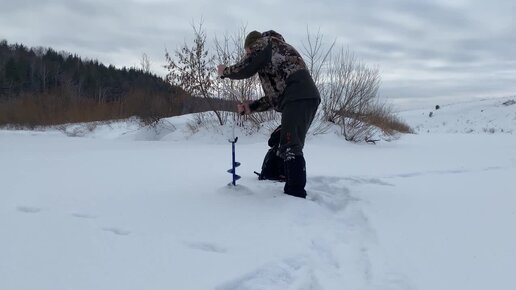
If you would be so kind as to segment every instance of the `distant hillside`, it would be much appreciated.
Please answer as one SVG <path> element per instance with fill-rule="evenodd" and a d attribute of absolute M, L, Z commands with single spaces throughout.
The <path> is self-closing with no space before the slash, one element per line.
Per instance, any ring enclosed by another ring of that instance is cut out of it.
<path fill-rule="evenodd" d="M 416 133 L 451 133 L 494 134 L 498 133 L 507 134 L 512 134 L 516 133 L 516 97 L 506 97 L 502 98 L 492 98 L 441 106 L 438 108 L 429 108 L 426 110 L 413 110 L 400 113 L 400 116 L 414 129 Z"/>
<path fill-rule="evenodd" d="M 4 39 L 0 44 L 0 98 L 11 98 L 29 94 L 45 94 L 45 93 L 65 90 L 76 97 L 92 99 L 102 102 L 107 102 L 121 99 L 128 95 L 130 91 L 138 90 L 155 93 L 172 94 L 177 90 L 157 76 L 134 68 L 126 68 L 118 69 L 113 66 L 107 66 L 95 60 L 82 60 L 79 56 L 64 52 L 57 52 L 50 48 L 28 48 L 20 44 L 9 45 Z"/>
<path fill-rule="evenodd" d="M 156 75 L 134 68 L 124 68 L 120 69 L 100 63 L 96 60 L 83 60 L 79 56 L 65 52 L 57 52 L 50 48 L 29 48 L 20 44 L 9 44 L 4 39 L 0 43 L 0 126 L 29 127 L 121 119 L 136 116 L 146 123 L 154 122 L 162 118 L 190 113 L 210 111 L 215 107 L 221 110 L 233 110 L 235 103 L 218 99 L 208 100 L 189 96 L 180 88 L 171 85 Z"/>

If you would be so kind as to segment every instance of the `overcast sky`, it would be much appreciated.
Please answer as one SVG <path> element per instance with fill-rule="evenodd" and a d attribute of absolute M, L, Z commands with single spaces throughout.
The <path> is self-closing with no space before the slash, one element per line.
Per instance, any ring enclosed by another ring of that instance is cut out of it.
<path fill-rule="evenodd" d="M 323 0 L 316 1 L 296 0 L 224 1 L 140 0 L 0 0 L 0 39 L 5 39 L 10 43 L 22 43 L 29 46 L 44 46 L 73 53 L 119 67 L 137 66 L 143 53 L 149 55 L 154 73 L 163 75 L 165 47 L 171 52 L 192 36 L 191 23 L 203 19 L 210 42 L 216 36 L 234 32 L 244 24 L 248 30 L 264 31 L 272 29 L 282 33 L 287 41 L 299 48 L 306 38 L 307 27 L 314 31 L 320 30 L 329 41 L 336 38 L 339 45 L 347 47 L 365 63 L 379 67 L 382 76 L 381 95 L 398 104 L 434 104 L 477 97 L 516 95 L 516 1 L 512 0 Z"/>

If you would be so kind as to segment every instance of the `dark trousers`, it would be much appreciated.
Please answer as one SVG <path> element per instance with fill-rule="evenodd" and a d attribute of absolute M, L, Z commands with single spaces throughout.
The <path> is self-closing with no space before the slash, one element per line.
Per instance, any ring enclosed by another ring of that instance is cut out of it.
<path fill-rule="evenodd" d="M 293 102 L 286 104 L 283 109 L 281 119 L 280 151 L 280 153 L 284 159 L 288 159 L 288 156 L 293 156 L 303 155 L 303 151 L 304 144 L 308 130 L 314 119 L 320 100 L 318 99 L 307 99 Z"/>
<path fill-rule="evenodd" d="M 320 100 L 318 99 L 308 99 L 304 100 L 300 100 L 286 104 L 282 111 L 281 127 L 280 146 L 280 154 L 284 160 L 285 164 L 286 182 L 284 190 L 286 194 L 304 198 L 306 197 L 306 192 L 304 188 L 306 184 L 306 165 L 303 153 L 303 148 L 308 130 L 314 119 Z"/>

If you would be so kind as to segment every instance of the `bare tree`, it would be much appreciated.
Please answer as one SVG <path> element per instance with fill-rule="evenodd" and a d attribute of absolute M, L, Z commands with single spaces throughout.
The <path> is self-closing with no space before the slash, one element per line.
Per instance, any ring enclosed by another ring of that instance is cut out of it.
<path fill-rule="evenodd" d="M 313 134 L 324 133 L 334 124 L 339 125 L 345 138 L 350 141 L 362 141 L 376 132 L 377 127 L 369 122 L 372 112 L 377 110 L 379 103 L 377 102 L 380 77 L 378 69 L 361 63 L 354 54 L 347 49 L 342 48 L 335 50 L 336 40 L 328 44 L 320 32 L 313 34 L 307 29 L 307 42 L 303 44 L 303 55 L 313 78 L 321 94 L 322 99 L 321 106 L 316 118 L 319 122 L 314 127 Z"/>
<path fill-rule="evenodd" d="M 302 44 L 303 49 L 301 51 L 307 64 L 308 68 L 315 83 L 318 85 L 322 82 L 322 76 L 326 64 L 336 43 L 335 39 L 330 45 L 326 45 L 324 39 L 324 35 L 318 29 L 317 34 L 313 35 L 307 27 L 307 42 Z"/>
<path fill-rule="evenodd" d="M 355 55 L 346 50 L 342 49 L 330 56 L 326 76 L 327 81 L 321 88 L 323 96 L 322 107 L 326 120 L 341 126 L 342 133 L 347 140 L 352 141 L 362 141 L 376 130 L 376 127 L 367 122 L 366 116 L 370 114 L 378 97 L 378 91 L 380 83 L 380 77 L 378 68 L 371 67 L 359 62 Z"/>
<path fill-rule="evenodd" d="M 194 35 L 194 42 L 192 46 L 185 43 L 181 48 L 175 51 L 175 57 L 172 57 L 167 50 L 165 56 L 168 64 L 164 66 L 169 71 L 166 78 L 170 83 L 182 87 L 188 93 L 193 96 L 198 96 L 204 98 L 209 107 L 216 116 L 220 125 L 223 125 L 225 122 L 220 112 L 216 110 L 216 105 L 213 99 L 214 91 L 214 56 L 210 56 L 206 47 L 206 33 L 203 27 L 202 19 L 198 25 L 192 24 Z"/>
<path fill-rule="evenodd" d="M 140 62 L 141 70 L 146 73 L 150 73 L 150 60 L 147 54 L 145 53 L 143 53 Z"/>

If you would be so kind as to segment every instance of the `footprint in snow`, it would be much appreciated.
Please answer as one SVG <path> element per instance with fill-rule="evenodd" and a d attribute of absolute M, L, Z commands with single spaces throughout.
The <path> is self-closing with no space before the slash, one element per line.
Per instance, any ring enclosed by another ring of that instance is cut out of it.
<path fill-rule="evenodd" d="M 37 213 L 41 211 L 42 209 L 40 208 L 28 206 L 18 206 L 17 209 L 19 212 L 31 214 Z"/>
<path fill-rule="evenodd" d="M 104 231 L 106 231 L 119 236 L 126 236 L 131 234 L 131 231 L 125 229 L 114 227 L 105 227 L 101 229 Z"/>
<path fill-rule="evenodd" d="M 312 270 L 307 264 L 307 260 L 302 257 L 293 257 L 281 261 L 270 263 L 241 276 L 220 285 L 215 288 L 217 290 L 259 290 L 264 289 L 273 290 L 296 289 L 311 289 L 318 290 L 322 288 Z"/>
<path fill-rule="evenodd" d="M 412 290 L 417 289 L 411 280 L 406 276 L 402 274 L 399 273 L 387 272 L 383 282 L 381 283 L 382 285 L 375 288 L 373 289 L 398 290 Z"/>
<path fill-rule="evenodd" d="M 71 214 L 74 217 L 84 219 L 93 219 L 97 218 L 97 216 L 86 213 L 76 212 Z"/>
<path fill-rule="evenodd" d="M 223 247 L 212 243 L 198 242 L 189 242 L 191 243 L 186 243 L 187 246 L 193 249 L 209 252 L 218 253 L 226 253 L 227 251 L 227 249 Z"/>
<path fill-rule="evenodd" d="M 349 181 L 342 178 L 322 177 L 313 177 L 307 185 L 307 198 L 332 211 L 336 212 L 344 210 L 350 203 L 355 200 L 350 194 L 350 190 L 345 186 Z"/>

